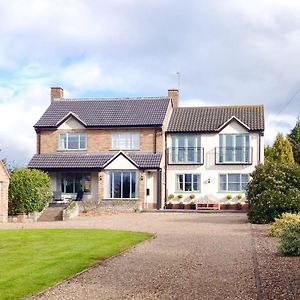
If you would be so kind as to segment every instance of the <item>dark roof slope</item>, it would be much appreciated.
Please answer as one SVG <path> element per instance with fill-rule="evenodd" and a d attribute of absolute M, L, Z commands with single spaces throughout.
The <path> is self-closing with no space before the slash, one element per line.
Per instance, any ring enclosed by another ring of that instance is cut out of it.
<path fill-rule="evenodd" d="M 175 108 L 171 117 L 167 131 L 170 132 L 205 132 L 218 131 L 219 128 L 233 116 L 237 118 L 247 126 L 249 127 L 250 131 L 260 131 L 264 130 L 264 109 L 263 105 L 251 105 L 247 106 L 227 106 L 205 107 L 187 107 Z"/>
<path fill-rule="evenodd" d="M 101 169 L 106 162 L 116 155 L 116 153 L 45 153 L 41 154 L 35 154 L 31 160 L 28 165 L 29 168 L 35 168 L 47 170 L 56 169 Z M 139 168 L 144 169 L 159 168 L 162 156 L 160 153 L 155 153 L 131 152 L 125 154 L 132 159 Z"/>
<path fill-rule="evenodd" d="M 131 98 L 109 99 L 64 99 L 52 102 L 46 111 L 34 127 L 37 128 L 55 128 L 60 120 L 61 121 L 70 111 L 89 127 L 122 127 L 147 126 L 162 125 L 168 106 L 170 99 L 167 97 L 148 97 L 144 98 Z"/>

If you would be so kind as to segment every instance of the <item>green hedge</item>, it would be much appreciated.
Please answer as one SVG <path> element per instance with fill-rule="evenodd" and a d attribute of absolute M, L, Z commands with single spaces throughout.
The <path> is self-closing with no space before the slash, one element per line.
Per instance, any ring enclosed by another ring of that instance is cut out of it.
<path fill-rule="evenodd" d="M 280 217 L 284 212 L 298 213 L 300 210 L 300 166 L 293 164 L 283 164 L 267 162 L 265 165 L 257 165 L 255 171 L 251 174 L 252 179 L 248 185 L 247 190 L 247 197 L 249 201 L 249 208 L 248 215 L 250 223 L 269 223 Z"/>
<path fill-rule="evenodd" d="M 8 210 L 9 215 L 15 215 L 21 213 L 27 213 L 35 211 L 41 211 L 45 207 L 46 203 L 51 200 L 51 185 L 49 176 L 46 173 L 39 170 L 23 168 L 15 169 L 10 175 L 9 195 Z"/>
<path fill-rule="evenodd" d="M 300 223 L 290 223 L 285 225 L 281 233 L 280 238 L 278 249 L 280 254 L 284 255 L 295 256 L 300 256 Z"/>

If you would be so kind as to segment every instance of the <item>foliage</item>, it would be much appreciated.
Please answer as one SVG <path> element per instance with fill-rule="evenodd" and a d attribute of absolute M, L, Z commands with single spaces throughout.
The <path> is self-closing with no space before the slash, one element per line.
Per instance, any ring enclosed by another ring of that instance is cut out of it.
<path fill-rule="evenodd" d="M 294 163 L 294 161 L 292 145 L 289 140 L 284 137 L 282 133 L 279 133 L 276 138 L 274 142 L 271 157 L 273 161 L 281 163 Z"/>
<path fill-rule="evenodd" d="M 35 211 L 41 211 L 45 207 L 46 203 L 51 200 L 51 185 L 49 176 L 45 173 L 39 170 L 23 168 L 15 169 L 11 174 L 9 189 L 9 200 L 8 205 L 9 215 L 13 215 L 21 213 L 27 213 Z"/>
<path fill-rule="evenodd" d="M 280 238 L 278 249 L 280 253 L 280 254 L 285 255 L 296 256 L 300 256 L 300 223 L 296 222 L 298 223 L 290 223 L 286 224 L 281 233 Z"/>
<path fill-rule="evenodd" d="M 288 140 L 291 142 L 293 150 L 294 159 L 299 165 L 300 163 L 300 120 L 298 120 L 295 126 L 287 136 Z"/>
<path fill-rule="evenodd" d="M 42 290 L 56 283 L 81 271 L 105 258 L 110 257 L 140 242 L 153 236 L 152 234 L 139 232 L 120 231 L 89 229 L 49 229 L 45 230 L 37 229 L 32 230 L 24 229 L 20 230 L 0 230 L 1 250 L 0 262 L 1 270 L 0 300 L 19 299 Z"/>
<path fill-rule="evenodd" d="M 269 227 L 269 235 L 275 237 L 280 237 L 282 231 L 287 224 L 294 223 L 300 223 L 300 214 L 297 214 L 285 213 L 279 218 L 280 219 L 276 218 L 274 223 L 272 223 Z"/>
<path fill-rule="evenodd" d="M 269 146 L 266 146 L 264 149 L 264 157 L 265 161 L 273 161 L 273 147 Z"/>
<path fill-rule="evenodd" d="M 238 194 L 237 198 L 240 200 L 243 198 L 243 194 Z"/>
<path fill-rule="evenodd" d="M 175 198 L 175 195 L 173 194 L 169 194 L 168 196 L 168 200 L 169 199 L 171 200 Z"/>
<path fill-rule="evenodd" d="M 191 194 L 189 197 L 191 198 L 189 199 L 194 199 L 196 197 L 195 194 Z"/>
<path fill-rule="evenodd" d="M 230 194 L 229 194 L 226 196 L 228 200 L 232 199 L 233 196 Z"/>
<path fill-rule="evenodd" d="M 257 165 L 255 171 L 251 174 L 252 178 L 247 187 L 247 197 L 249 201 L 249 208 L 248 215 L 250 223 L 270 223 L 276 218 L 280 217 L 284 212 L 296 213 L 300 211 L 300 166 L 293 164 L 288 164 L 270 163 Z"/>
<path fill-rule="evenodd" d="M 180 199 L 184 198 L 183 197 L 182 193 L 181 195 L 180 193 L 177 197 Z"/>

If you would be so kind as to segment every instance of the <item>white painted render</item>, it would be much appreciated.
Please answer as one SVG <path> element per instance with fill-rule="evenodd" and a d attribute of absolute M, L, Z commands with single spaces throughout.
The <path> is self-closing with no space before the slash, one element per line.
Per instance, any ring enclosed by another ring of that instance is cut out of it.
<path fill-rule="evenodd" d="M 204 133 L 200 134 L 201 138 L 201 145 L 204 149 L 204 165 L 191 165 L 187 164 L 181 165 L 173 165 L 169 164 L 167 167 L 167 183 L 166 188 L 167 195 L 172 194 L 176 196 L 183 193 L 185 201 L 189 201 L 189 194 L 195 194 L 197 199 L 201 199 L 225 203 L 227 200 L 226 196 L 230 193 L 233 197 L 233 201 L 237 200 L 236 196 L 242 192 L 219 192 L 219 174 L 226 173 L 236 173 L 249 174 L 254 171 L 255 165 L 259 163 L 259 153 L 260 151 L 261 162 L 263 162 L 263 151 L 264 147 L 263 138 L 258 132 L 250 132 L 250 145 L 253 149 L 252 164 L 248 165 L 236 164 L 238 165 L 215 165 L 215 147 L 219 147 L 219 138 L 219 133 Z M 176 174 L 182 174 L 184 173 L 191 173 L 200 174 L 200 192 L 176 192 Z M 249 131 L 235 121 L 231 121 L 220 133 L 220 134 L 229 133 L 245 133 Z M 168 134 L 167 139 L 167 148 L 172 147 L 172 143 L 171 134 Z M 261 142 L 259 149 L 259 138 Z"/>
<path fill-rule="evenodd" d="M 137 168 L 131 161 L 121 154 L 110 163 L 103 169 L 107 170 L 136 170 Z"/>
<path fill-rule="evenodd" d="M 85 127 L 75 118 L 71 116 L 69 118 L 58 127 L 58 129 L 69 130 L 76 129 L 74 130 L 79 129 L 85 129 Z"/>

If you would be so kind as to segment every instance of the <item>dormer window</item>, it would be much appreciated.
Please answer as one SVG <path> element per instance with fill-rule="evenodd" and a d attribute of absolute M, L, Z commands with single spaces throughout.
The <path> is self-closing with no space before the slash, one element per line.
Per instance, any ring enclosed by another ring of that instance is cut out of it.
<path fill-rule="evenodd" d="M 85 133 L 64 133 L 59 135 L 59 149 L 62 150 L 86 150 L 87 148 L 87 134 Z"/>
<path fill-rule="evenodd" d="M 140 134 L 139 132 L 129 131 L 116 131 L 112 132 L 112 150 L 139 150 L 140 148 Z"/>

